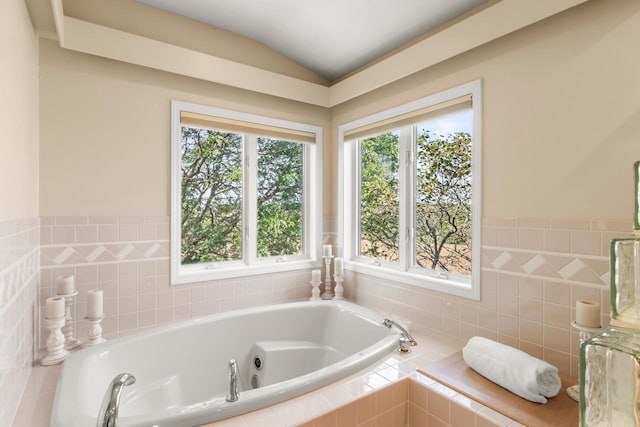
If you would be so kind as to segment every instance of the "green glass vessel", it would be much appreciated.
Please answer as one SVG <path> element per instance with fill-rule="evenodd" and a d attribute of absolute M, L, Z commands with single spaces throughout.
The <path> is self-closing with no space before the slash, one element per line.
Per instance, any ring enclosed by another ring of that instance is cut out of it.
<path fill-rule="evenodd" d="M 617 327 L 609 327 L 604 331 L 583 342 L 580 351 L 580 427 L 640 427 L 640 331 Z"/>

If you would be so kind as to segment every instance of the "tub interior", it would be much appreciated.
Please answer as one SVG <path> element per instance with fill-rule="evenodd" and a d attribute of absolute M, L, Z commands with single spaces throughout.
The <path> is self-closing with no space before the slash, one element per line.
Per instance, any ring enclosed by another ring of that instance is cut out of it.
<path fill-rule="evenodd" d="M 141 419 L 155 412 L 161 420 L 158 408 L 167 413 L 181 414 L 217 405 L 224 405 L 229 385 L 229 359 L 236 359 L 239 368 L 241 400 L 251 400 L 253 395 L 306 375 L 311 375 L 339 362 L 352 359 L 357 363 L 358 353 L 389 336 L 390 332 L 377 321 L 335 304 L 309 304 L 293 303 L 225 315 L 217 315 L 213 322 L 207 318 L 191 321 L 187 329 L 178 325 L 159 330 L 142 333 L 142 339 L 127 337 L 113 341 L 100 352 L 98 348 L 78 360 L 63 386 L 87 392 L 75 392 L 76 401 L 74 406 L 83 418 L 95 420 L 106 389 L 116 375 L 126 372 L 136 376 L 136 383 L 125 388 L 121 400 L 119 417 L 126 425 L 127 419 Z M 256 355 L 261 359 L 261 367 L 255 366 Z"/>

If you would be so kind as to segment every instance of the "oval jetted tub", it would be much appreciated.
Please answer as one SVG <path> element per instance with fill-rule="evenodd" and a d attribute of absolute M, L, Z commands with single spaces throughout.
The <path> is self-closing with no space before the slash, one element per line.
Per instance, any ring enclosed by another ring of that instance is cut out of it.
<path fill-rule="evenodd" d="M 136 378 L 135 383 L 123 388 L 119 406 L 118 425 L 122 427 L 144 426 L 173 427 L 189 427 L 208 423 L 241 414 L 297 396 L 347 376 L 369 365 L 398 348 L 401 335 L 397 329 L 384 327 L 382 315 L 345 301 L 307 301 L 241 310 L 206 317 L 110 341 L 78 352 L 66 360 L 55 393 L 50 427 L 95 427 L 103 398 L 111 381 L 121 373 L 130 373 Z M 239 399 L 234 402 L 228 402 L 231 358 L 237 361 Z"/>

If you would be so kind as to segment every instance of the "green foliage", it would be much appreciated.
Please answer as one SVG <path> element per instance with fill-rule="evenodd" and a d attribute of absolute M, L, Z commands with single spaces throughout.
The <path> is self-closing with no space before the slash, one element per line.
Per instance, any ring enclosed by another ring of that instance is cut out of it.
<path fill-rule="evenodd" d="M 303 144 L 266 138 L 258 138 L 258 232 L 257 249 L 259 257 L 272 256 L 295 255 L 302 253 L 303 217 L 302 205 L 303 201 Z"/>
<path fill-rule="evenodd" d="M 398 186 L 398 171 L 399 167 L 398 152 L 398 134 L 389 132 L 362 140 L 360 154 L 361 158 L 360 207 L 360 250 L 361 254 L 380 259 L 394 261 L 398 259 L 399 241 L 398 237 L 399 219 Z"/>
<path fill-rule="evenodd" d="M 236 134 L 184 127 L 182 127 L 182 174 L 181 227 L 182 233 L 181 258 L 183 264 L 240 259 L 242 252 L 241 230 L 242 182 L 242 137 Z"/>
<path fill-rule="evenodd" d="M 471 273 L 471 228 L 472 176 L 471 169 L 472 143 L 470 134 L 460 132 L 447 135 L 434 135 L 425 130 L 417 139 L 416 190 L 416 248 L 418 265 L 429 268 L 466 274 Z"/>
<path fill-rule="evenodd" d="M 471 164 L 471 136 L 467 133 L 454 133 L 447 135 L 434 135 L 424 130 L 416 139 L 416 173 L 415 180 L 416 202 L 416 263 L 425 268 L 469 274 L 471 267 L 471 203 L 472 187 Z M 398 177 L 398 133 L 386 133 L 361 140 L 360 224 L 360 252 L 364 255 L 390 261 L 398 260 L 399 240 Z"/>
<path fill-rule="evenodd" d="M 242 135 L 194 128 L 182 127 L 182 232 L 181 259 L 184 264 L 242 259 L 242 189 L 243 175 L 242 171 L 243 141 Z M 303 144 L 264 138 L 258 138 L 257 191 L 257 221 L 258 231 L 257 246 L 258 256 L 279 256 L 300 254 L 302 250 L 303 218 Z"/>

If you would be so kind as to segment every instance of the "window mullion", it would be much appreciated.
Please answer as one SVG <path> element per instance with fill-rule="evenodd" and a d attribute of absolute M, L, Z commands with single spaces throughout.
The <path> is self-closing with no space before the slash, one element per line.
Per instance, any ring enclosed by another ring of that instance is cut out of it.
<path fill-rule="evenodd" d="M 399 219 L 399 265 L 402 272 L 409 269 L 411 257 L 411 240 L 410 232 L 412 221 L 412 203 L 410 186 L 412 182 L 411 175 L 412 171 L 413 153 L 412 145 L 413 137 L 413 126 L 406 126 L 399 129 L 399 172 L 398 185 Z"/>
<path fill-rule="evenodd" d="M 243 213 L 244 239 L 244 260 L 249 265 L 255 264 L 257 256 L 257 153 L 257 136 L 249 134 L 245 136 L 244 176 Z"/>

